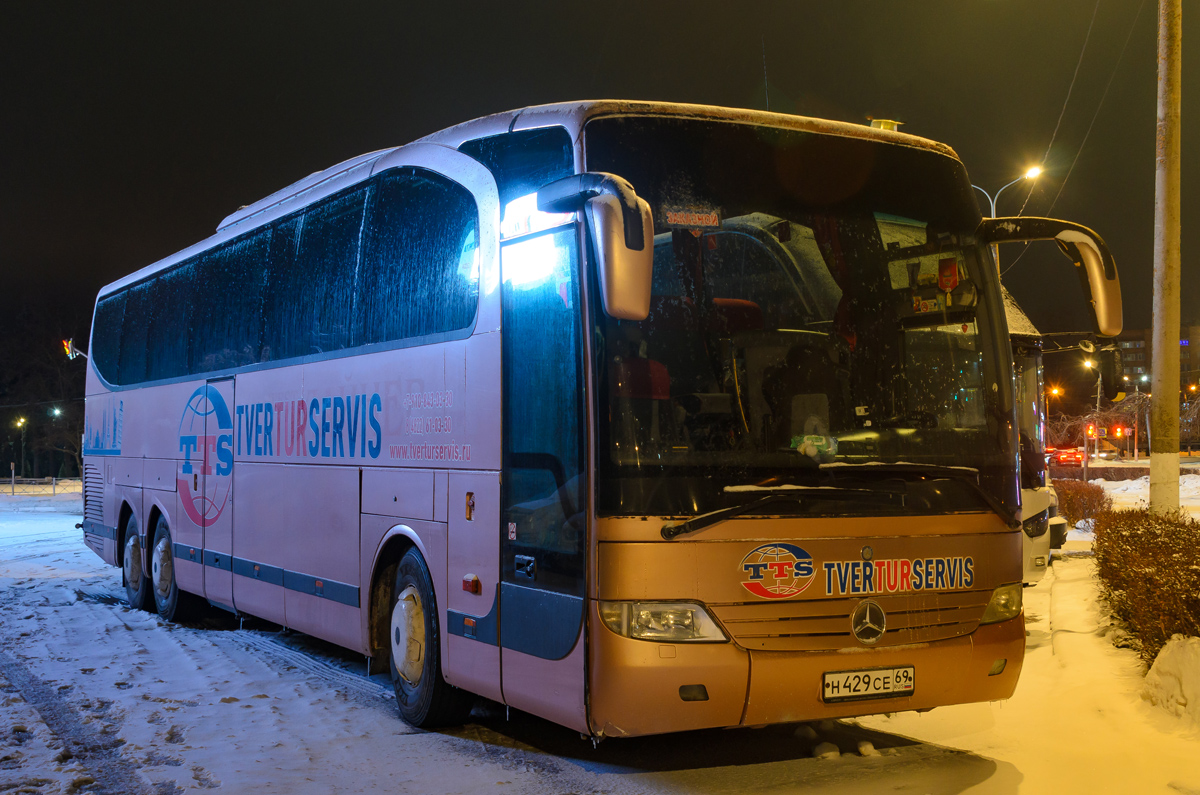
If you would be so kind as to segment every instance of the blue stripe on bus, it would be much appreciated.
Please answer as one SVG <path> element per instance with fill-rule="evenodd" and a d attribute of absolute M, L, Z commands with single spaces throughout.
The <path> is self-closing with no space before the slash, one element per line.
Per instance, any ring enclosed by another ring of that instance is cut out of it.
<path fill-rule="evenodd" d="M 519 616 L 520 620 L 506 619 L 501 632 L 501 647 L 544 659 L 555 660 L 565 658 L 574 647 L 583 621 L 584 600 L 580 597 L 516 585 L 504 581 L 500 587 L 503 613 L 508 616 Z"/>
<path fill-rule="evenodd" d="M 296 572 L 246 559 L 182 544 L 173 543 L 173 553 L 176 560 L 198 562 L 203 561 L 203 565 L 231 572 L 238 575 L 302 593 L 313 595 L 353 607 L 360 607 L 359 587 L 337 581 Z"/>
<path fill-rule="evenodd" d="M 175 542 L 173 545 L 173 555 L 175 560 L 180 560 L 189 562 L 202 563 L 202 549 L 182 544 Z"/>
<path fill-rule="evenodd" d="M 498 614 L 499 596 L 498 591 L 488 614 L 481 617 L 466 614 L 451 610 L 447 610 L 447 631 L 451 634 L 476 640 L 493 646 L 498 645 Z M 476 621 L 473 634 L 468 634 L 464 625 L 464 618 L 472 618 Z"/>
<path fill-rule="evenodd" d="M 314 595 L 354 607 L 359 607 L 359 588 L 352 585 L 287 570 L 283 570 L 283 584 L 286 589 Z"/>
<path fill-rule="evenodd" d="M 82 523 L 82 529 L 85 534 L 91 534 L 111 539 L 115 539 L 117 535 L 116 528 L 107 526 L 99 522 L 92 520 L 84 520 Z"/>
<path fill-rule="evenodd" d="M 279 586 L 284 586 L 284 569 L 242 558 L 234 557 L 232 570 L 234 574 Z"/>

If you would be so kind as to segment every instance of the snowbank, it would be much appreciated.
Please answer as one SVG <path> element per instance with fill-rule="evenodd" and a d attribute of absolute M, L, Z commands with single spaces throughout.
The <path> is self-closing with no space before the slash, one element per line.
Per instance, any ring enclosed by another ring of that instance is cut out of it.
<path fill-rule="evenodd" d="M 1200 727 L 1200 638 L 1175 635 L 1158 654 L 1146 678 L 1143 693 L 1144 698 L 1179 717 L 1187 717 Z"/>

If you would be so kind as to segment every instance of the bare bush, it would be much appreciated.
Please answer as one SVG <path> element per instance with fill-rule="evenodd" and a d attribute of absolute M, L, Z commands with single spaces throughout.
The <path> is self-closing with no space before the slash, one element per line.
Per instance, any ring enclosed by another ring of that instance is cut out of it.
<path fill-rule="evenodd" d="M 1058 498 L 1058 510 L 1071 527 L 1081 520 L 1096 518 L 1102 512 L 1112 510 L 1112 498 L 1098 485 L 1076 480 L 1056 480 L 1051 481 Z"/>
<path fill-rule="evenodd" d="M 1134 645 L 1143 660 L 1149 665 L 1172 635 L 1200 636 L 1200 524 L 1182 512 L 1161 515 L 1140 509 L 1102 512 L 1096 519 L 1094 550 L 1103 591 L 1115 614 L 1124 621 L 1134 635 Z"/>

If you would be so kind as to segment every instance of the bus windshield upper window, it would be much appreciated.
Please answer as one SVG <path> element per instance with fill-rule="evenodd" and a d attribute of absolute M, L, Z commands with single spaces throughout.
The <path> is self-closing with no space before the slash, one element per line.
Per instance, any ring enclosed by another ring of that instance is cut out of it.
<path fill-rule="evenodd" d="M 1011 460 L 994 407 L 1002 372 L 989 277 L 972 236 L 979 218 L 960 162 L 936 153 L 877 142 L 751 125 L 670 118 L 609 117 L 592 120 L 584 131 L 588 170 L 623 175 L 650 204 L 655 220 L 653 285 L 649 316 L 643 322 L 617 321 L 594 309 L 604 344 L 597 346 L 599 507 L 602 513 L 691 514 L 727 505 L 723 485 L 812 481 L 838 463 L 896 462 L 973 466 L 1001 498 L 1016 501 Z M 926 504 L 919 484 L 910 484 L 914 503 L 935 510 L 979 510 L 978 497 L 946 487 Z M 866 503 L 851 509 L 872 512 L 904 510 L 894 504 Z M 846 504 L 825 507 L 844 514 Z"/>

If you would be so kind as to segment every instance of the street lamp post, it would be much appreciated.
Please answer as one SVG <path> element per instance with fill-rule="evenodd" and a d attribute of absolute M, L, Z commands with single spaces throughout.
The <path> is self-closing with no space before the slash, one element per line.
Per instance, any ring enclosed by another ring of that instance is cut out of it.
<path fill-rule="evenodd" d="M 1097 384 L 1095 415 L 1098 422 L 1100 413 L 1101 401 L 1102 379 L 1102 372 L 1098 366 L 1089 359 L 1083 361 L 1085 368 L 1091 369 L 1095 367 L 1098 379 Z M 1098 460 L 1099 458 L 1099 437 L 1100 439 L 1099 430 L 1097 430 L 1095 444 L 1095 453 Z M 1086 448 L 1087 444 L 1085 438 L 1085 460 L 1087 457 L 1087 452 Z"/>
<path fill-rule="evenodd" d="M 20 468 L 21 472 L 20 477 L 25 478 L 25 452 L 26 430 L 27 426 L 25 417 L 18 418 L 17 426 L 21 432 L 21 457 Z"/>
<path fill-rule="evenodd" d="M 994 197 L 981 187 L 972 184 L 973 189 L 980 191 L 987 199 L 989 203 L 990 213 L 989 217 L 996 218 L 996 204 L 1002 192 L 1007 188 L 1015 184 L 1023 179 L 1035 179 L 1042 173 L 1042 169 L 1037 166 L 1033 166 L 1020 176 L 999 188 L 996 192 Z M 993 257 L 999 269 L 999 243 L 993 243 L 992 247 Z"/>

